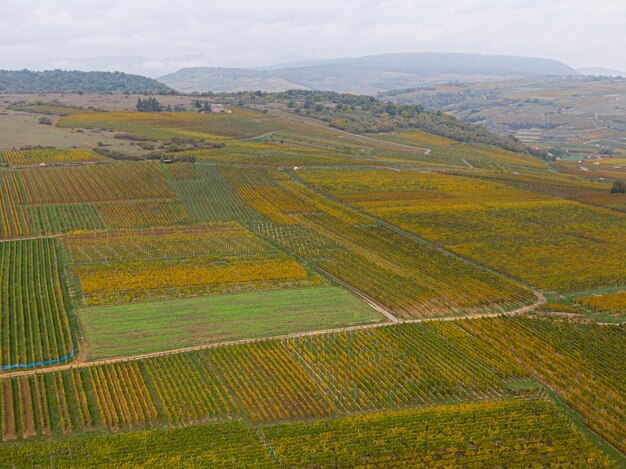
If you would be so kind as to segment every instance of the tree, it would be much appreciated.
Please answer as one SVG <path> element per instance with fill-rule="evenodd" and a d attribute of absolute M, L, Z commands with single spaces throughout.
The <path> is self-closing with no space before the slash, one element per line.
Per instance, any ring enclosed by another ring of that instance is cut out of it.
<path fill-rule="evenodd" d="M 610 191 L 610 193 L 615 193 L 622 194 L 626 193 L 626 184 L 622 181 L 617 180 L 619 181 L 614 181 L 613 185 Z"/>

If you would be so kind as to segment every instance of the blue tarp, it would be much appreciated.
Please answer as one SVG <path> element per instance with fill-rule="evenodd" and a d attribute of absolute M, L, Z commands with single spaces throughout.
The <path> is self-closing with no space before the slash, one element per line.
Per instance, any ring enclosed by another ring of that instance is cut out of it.
<path fill-rule="evenodd" d="M 18 364 L 6 365 L 0 366 L 0 370 L 6 370 L 24 368 L 29 368 L 57 364 L 67 360 L 73 357 L 75 353 L 75 351 L 73 347 L 71 353 L 63 357 L 57 359 L 47 360 L 37 362 L 22 364 Z"/>

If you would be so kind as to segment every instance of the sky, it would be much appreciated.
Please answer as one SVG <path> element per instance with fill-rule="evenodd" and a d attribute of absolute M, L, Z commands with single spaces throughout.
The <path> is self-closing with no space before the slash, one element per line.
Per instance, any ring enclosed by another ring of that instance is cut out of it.
<path fill-rule="evenodd" d="M 573 67 L 597 66 L 626 71 L 626 0 L 284 0 L 44 0 L 0 0 L 0 68 L 118 70 L 158 77 L 186 66 L 262 66 L 294 60 L 357 56 L 393 52 L 466 52 L 544 57 L 560 60 Z"/>

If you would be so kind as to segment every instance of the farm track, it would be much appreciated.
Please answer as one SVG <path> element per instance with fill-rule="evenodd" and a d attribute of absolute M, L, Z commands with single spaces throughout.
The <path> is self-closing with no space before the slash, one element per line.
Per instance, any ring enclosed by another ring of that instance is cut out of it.
<path fill-rule="evenodd" d="M 64 234 L 52 234 L 48 235 L 31 236 L 23 237 L 17 237 L 9 239 L 0 239 L 0 243 L 6 243 L 18 241 L 35 240 L 39 239 L 58 238 L 64 236 Z"/>
<path fill-rule="evenodd" d="M 379 323 L 303 332 L 249 339 L 243 339 L 192 346 L 169 350 L 116 358 L 104 359 L 92 361 L 74 362 L 64 365 L 51 366 L 46 368 L 20 371 L 0 374 L 0 378 L 7 378 L 68 370 L 75 368 L 86 368 L 94 366 L 133 361 L 188 352 L 273 340 L 278 340 L 337 333 L 394 326 L 400 324 L 412 324 L 441 321 L 446 322 L 451 322 L 459 320 L 521 315 L 533 310 L 546 302 L 546 298 L 541 292 L 535 291 L 536 301 L 532 304 L 506 312 L 475 314 L 456 316 L 418 319 L 400 320 Z M 78 355 L 82 357 L 86 354 L 86 350 Z"/>

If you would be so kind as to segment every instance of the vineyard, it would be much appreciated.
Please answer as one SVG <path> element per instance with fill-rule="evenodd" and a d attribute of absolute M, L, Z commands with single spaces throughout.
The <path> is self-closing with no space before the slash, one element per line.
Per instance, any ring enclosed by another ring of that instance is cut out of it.
<path fill-rule="evenodd" d="M 65 99 L 36 105 L 24 94 L 22 106 L 62 114 L 37 134 L 61 133 L 68 149 L 53 148 L 43 141 L 0 150 L 0 467 L 624 467 L 626 450 L 625 219 L 623 195 L 610 193 L 610 182 L 557 171 L 559 167 L 530 155 L 481 144 L 464 144 L 415 128 L 363 135 L 341 131 L 341 122 L 323 121 L 315 106 L 296 112 L 265 95 L 244 94 L 220 97 L 232 113 L 194 113 L 196 97 L 181 94 L 158 97 L 178 112 L 130 112 L 136 97 L 102 94 L 88 103 L 95 112 L 65 106 Z"/>
<path fill-rule="evenodd" d="M 391 223 L 460 255 L 547 290 L 576 291 L 604 286 L 619 286 L 625 282 L 621 259 L 626 256 L 625 247 L 626 219 L 620 214 L 550 197 L 543 194 L 495 182 L 464 177 L 445 175 L 399 173 L 388 171 L 340 171 L 317 170 L 299 172 L 298 177 L 327 193 L 378 218 Z"/>
<path fill-rule="evenodd" d="M 526 167 L 545 168 L 544 164 L 537 160 L 503 149 L 474 144 L 473 145 L 463 144 L 453 140 L 419 130 L 409 130 L 397 132 L 377 134 L 377 138 L 409 145 L 428 148 L 437 154 L 437 158 L 429 158 L 430 161 L 439 163 L 443 162 L 451 166 L 506 170 L 511 166 L 518 167 Z"/>
<path fill-rule="evenodd" d="M 248 115 L 237 112 L 222 115 L 200 114 L 194 112 L 178 113 L 147 113 L 125 112 L 110 112 L 106 113 L 89 113 L 68 115 L 61 118 L 58 123 L 58 127 L 75 128 L 99 128 L 131 133 L 142 137 L 163 140 L 169 140 L 175 138 L 197 138 L 208 139 L 213 141 L 234 138 L 248 138 L 263 134 L 271 130 L 270 124 L 271 120 L 265 116 L 256 114 Z"/>
<path fill-rule="evenodd" d="M 101 212 L 95 204 L 70 204 L 64 205 L 60 204 L 56 205 L 36 205 L 28 206 L 26 210 L 27 211 L 30 228 L 33 234 L 45 236 L 59 234 L 79 230 L 87 230 L 104 229 L 106 226 Z"/>
<path fill-rule="evenodd" d="M 158 467 L 162 468 L 177 467 L 227 467 L 232 468 L 273 467 L 275 463 L 255 431 L 237 422 L 175 429 L 151 430 L 108 436 L 89 436 L 45 442 L 0 446 L 0 463 L 5 467 L 47 466 L 60 467 Z"/>
<path fill-rule="evenodd" d="M 100 161 L 104 159 L 100 154 L 90 150 L 66 149 L 40 149 L 38 150 L 8 151 L 0 153 L 0 160 L 4 160 L 15 165 L 37 165 L 42 164 L 65 163 L 92 162 Z"/>
<path fill-rule="evenodd" d="M 626 413 L 626 391 L 624 376 L 624 364 L 626 360 L 624 346 L 624 329 L 544 320 L 516 319 L 502 319 L 496 332 L 490 322 L 481 320 L 463 322 L 461 327 L 473 334 L 477 334 L 494 347 L 507 359 L 517 362 L 555 390 L 583 417 L 591 428 L 622 451 L 626 451 L 626 438 L 624 420 Z"/>
<path fill-rule="evenodd" d="M 488 458 L 494 428 L 504 424 L 498 438 L 507 458 L 521 457 L 525 450 L 539 458 L 572 458 L 566 447 L 578 440 L 576 447 L 589 457 L 610 466 L 610 462 L 593 448 L 549 401 L 537 399 L 545 394 L 540 385 L 529 386 L 537 377 L 558 390 L 591 428 L 623 451 L 626 438 L 621 423 L 624 413 L 624 365 L 623 332 L 622 328 L 527 318 L 497 318 L 401 325 L 234 345 L 149 358 L 6 378 L 0 382 L 5 391 L 1 396 L 3 440 L 8 441 L 35 436 L 80 434 L 87 431 L 152 428 L 167 423 L 187 425 L 244 418 L 257 425 L 283 423 L 279 425 L 260 428 L 278 456 L 291 464 L 304 464 L 291 458 L 309 458 L 309 464 L 339 457 L 362 457 L 359 444 L 349 445 L 355 453 L 342 453 L 339 449 L 356 424 L 363 432 L 363 442 L 380 440 L 381 448 L 405 448 L 407 458 L 433 457 L 432 447 L 439 447 L 436 458 Z M 466 432 L 476 433 L 471 441 L 483 444 L 447 455 L 446 449 L 458 446 Z M 337 447 L 330 443 L 309 445 L 302 442 L 321 437 L 320 431 L 331 432 Z M 431 406 L 460 402 L 482 402 L 435 409 Z M 407 424 L 423 437 L 396 430 Z M 288 424 L 292 420 L 315 419 L 310 423 Z M 400 408 L 408 409 L 387 414 L 375 413 Z M 510 444 L 505 436 L 509 431 L 522 432 L 512 434 Z M 376 457 L 393 457 L 385 451 Z M 401 434 L 411 439 L 401 444 Z M 610 368 L 601 369 L 602 363 L 610 363 Z M 440 426 L 449 430 L 431 432 Z M 307 447 L 322 450 L 310 453 Z M 595 401 L 586 405 L 590 395 Z"/>
<path fill-rule="evenodd" d="M 4 369 L 32 366 L 37 363 L 58 360 L 74 352 L 68 317 L 67 293 L 62 280 L 62 269 L 59 258 L 59 245 L 52 239 L 41 239 L 0 243 L 0 262 L 2 266 L 0 273 L 0 329 L 2 333 L 0 352 L 0 366 Z"/>
<path fill-rule="evenodd" d="M 113 429 L 148 426 L 165 421 L 187 422 L 244 415 L 256 422 L 272 422 L 411 406 L 429 406 L 451 402 L 501 399 L 511 395 L 514 384 L 534 380 L 534 373 L 556 388 L 564 390 L 566 400 L 570 399 L 569 388 L 578 381 L 585 383 L 577 393 L 594 393 L 598 407 L 581 408 L 581 413 L 598 433 L 610 435 L 616 445 L 623 445 L 624 435 L 616 420 L 623 411 L 623 387 L 618 379 L 623 376 L 624 351 L 616 349 L 623 334 L 620 328 L 562 323 L 557 320 L 511 319 L 484 319 L 391 326 L 256 342 L 131 361 L 37 374 L 26 378 L 5 378 L 4 388 L 17 389 L 24 383 L 29 382 L 32 409 L 25 409 L 19 393 L 13 393 L 13 405 L 4 404 L 14 420 L 11 428 L 24 429 L 24 415 L 37 415 L 36 407 L 43 397 L 62 407 L 53 414 L 63 416 L 68 390 L 86 397 L 85 408 L 92 409 L 90 423 Z M 543 371 L 552 348 L 536 336 L 540 330 L 551 343 L 562 344 L 574 337 L 578 340 L 563 351 L 558 374 L 548 375 Z M 177 389 L 181 392 L 196 392 L 214 400 L 190 414 L 188 421 L 180 416 L 190 412 L 184 399 L 171 394 Z M 72 407 L 57 430 L 64 432 L 79 425 L 86 413 Z M 602 338 L 574 360 L 568 353 L 587 335 Z M 582 381 L 588 373 L 597 373 L 603 359 L 614 365 L 595 381 Z M 36 381 L 43 378 L 59 385 L 36 388 Z M 543 362 L 532 355 L 538 348 L 546 352 Z M 572 393 L 571 404 L 575 409 L 581 405 Z M 518 351 L 518 356 L 509 355 L 511 350 Z M 34 388 L 44 395 L 31 394 Z"/>
<path fill-rule="evenodd" d="M 28 217 L 24 208 L 22 196 L 15 173 L 0 172 L 0 235 L 2 239 L 11 239 L 28 236 L 30 232 Z"/>
<path fill-rule="evenodd" d="M 387 413 L 379 413 L 312 423 L 273 426 L 263 430 L 279 461 L 287 467 L 350 467 L 366 465 L 372 467 L 490 467 L 504 465 L 511 467 L 534 465 L 541 466 L 556 465 L 613 467 L 613 462 L 582 438 L 556 410 L 551 403 L 541 400 L 490 402 Z M 499 435 L 496 443 L 490 436 L 495 434 Z"/>
<path fill-rule="evenodd" d="M 150 231 L 84 232 L 68 235 L 66 244 L 72 258 L 72 271 L 80 283 L 85 305 L 89 306 L 221 293 L 295 286 L 311 286 L 324 284 L 325 280 L 318 275 L 310 274 L 294 260 L 238 225 L 231 224 L 194 228 L 168 229 L 164 228 Z"/>
<path fill-rule="evenodd" d="M 402 318 L 426 317 L 504 311 L 529 303 L 534 299 L 531 292 L 503 277 L 443 253 L 432 246 L 417 242 L 352 210 L 325 198 L 301 184 L 292 181 L 281 173 L 261 170 L 246 171 L 229 167 L 226 177 L 243 199 L 273 224 L 252 224 L 259 232 L 278 243 L 282 243 L 329 275 L 356 288 L 386 307 Z M 297 238 L 286 240 L 285 233 L 290 233 Z M 328 246 L 322 250 L 316 249 L 317 245 Z M 301 250 L 305 244 L 309 252 Z"/>
<path fill-rule="evenodd" d="M 220 168 L 207 165 L 194 165 L 182 163 L 167 167 L 168 173 L 173 180 L 172 186 L 190 219 L 195 223 L 258 220 L 258 214 L 240 199 L 225 179 Z"/>
<path fill-rule="evenodd" d="M 23 186 L 27 201 L 31 204 L 63 204 L 108 201 L 144 199 L 174 198 L 173 193 L 158 165 L 142 163 L 126 163 L 122 165 L 117 164 L 89 166 L 30 168 L 15 172 Z"/>
<path fill-rule="evenodd" d="M 214 424 L 176 429 L 148 430 L 133 433 L 107 436 L 90 436 L 60 440 L 53 443 L 36 442 L 18 445 L 7 445 L 0 450 L 0 462 L 5 466 L 17 466 L 54 464 L 54 467 L 79 466 L 97 467 L 115 465 L 170 467 L 174 465 L 236 467 L 286 467 L 332 466 L 349 467 L 366 464 L 378 467 L 440 467 L 444 465 L 463 465 L 490 466 L 505 463 L 512 466 L 534 464 L 543 466 L 552 465 L 590 466 L 600 468 L 618 466 L 582 437 L 548 401 L 534 399 L 530 400 L 491 402 L 376 414 L 315 422 L 262 427 L 256 431 L 237 422 Z M 496 443 L 490 436 L 495 433 L 499 435 Z M 263 445 L 262 437 L 269 443 Z"/>
<path fill-rule="evenodd" d="M 626 291 L 622 291 L 618 292 L 577 298 L 576 302 L 581 304 L 587 308 L 597 312 L 613 314 L 626 313 Z"/>

